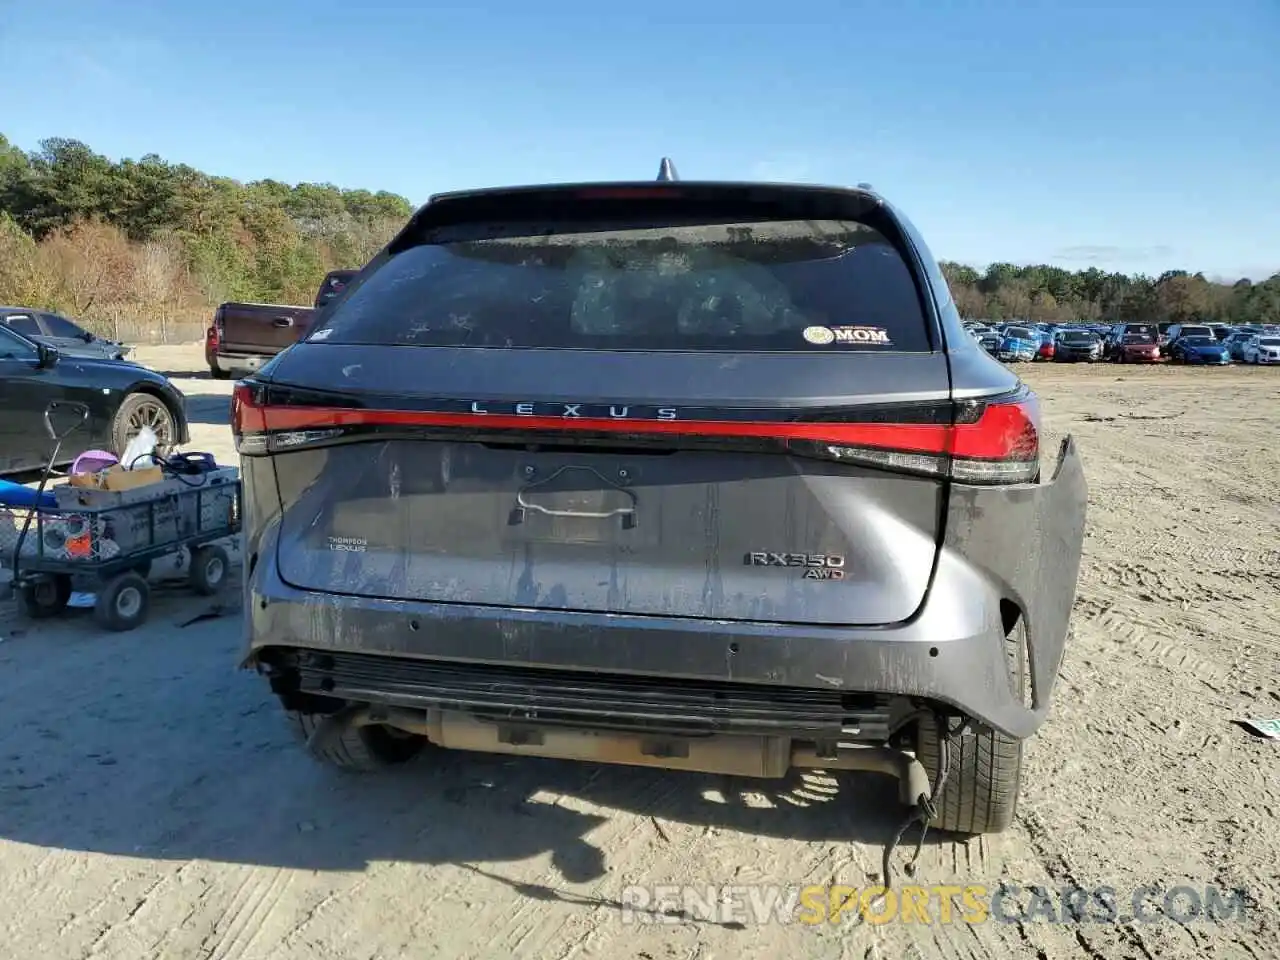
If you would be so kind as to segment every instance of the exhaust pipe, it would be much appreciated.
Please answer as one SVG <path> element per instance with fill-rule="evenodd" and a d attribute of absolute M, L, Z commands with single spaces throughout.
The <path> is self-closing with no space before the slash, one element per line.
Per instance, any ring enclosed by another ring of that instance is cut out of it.
<path fill-rule="evenodd" d="M 459 711 L 419 710 L 376 705 L 350 707 L 322 719 L 307 744 L 310 749 L 342 734 L 348 725 L 382 724 L 424 737 L 439 747 L 478 752 L 609 763 L 770 779 L 783 778 L 791 768 L 859 771 L 886 774 L 898 779 L 901 801 L 910 807 L 933 796 L 928 775 L 914 753 L 875 744 L 842 744 L 833 756 L 822 756 L 813 746 L 793 746 L 789 737 L 731 734 L 691 737 L 486 722 Z"/>

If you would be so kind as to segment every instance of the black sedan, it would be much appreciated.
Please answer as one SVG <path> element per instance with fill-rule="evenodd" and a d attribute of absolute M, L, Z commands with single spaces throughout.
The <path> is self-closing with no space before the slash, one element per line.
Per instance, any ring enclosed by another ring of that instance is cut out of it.
<path fill-rule="evenodd" d="M 59 314 L 22 307 L 0 307 L 0 325 L 5 327 L 33 341 L 55 347 L 62 356 L 107 359 L 125 359 L 131 348 L 116 342 L 98 337 L 66 317 Z"/>
<path fill-rule="evenodd" d="M 119 454 L 144 427 L 152 427 L 162 449 L 170 449 L 189 440 L 185 396 L 162 375 L 132 362 L 97 358 L 63 357 L 56 348 L 34 341 L 0 324 L 0 475 L 42 468 L 53 447 L 45 428 L 44 415 L 49 401 L 77 401 L 89 407 L 89 420 L 65 440 L 59 460 L 67 464 L 85 450 L 102 449 Z M 69 428 L 76 420 L 63 413 L 54 418 L 55 429 Z"/>

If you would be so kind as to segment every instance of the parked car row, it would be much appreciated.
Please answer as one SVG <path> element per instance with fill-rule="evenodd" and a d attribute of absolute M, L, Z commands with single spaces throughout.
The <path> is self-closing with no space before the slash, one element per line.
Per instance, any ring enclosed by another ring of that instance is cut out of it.
<path fill-rule="evenodd" d="M 966 328 L 988 353 L 1005 362 L 1026 362 L 1030 361 L 1148 363 L 1168 362 L 1208 365 L 1227 365 L 1233 362 L 1270 365 L 1280 363 L 1280 325 L 1228 327 L 1212 325 L 1139 323 L 1062 325 L 1022 322 L 992 324 L 967 321 Z"/>

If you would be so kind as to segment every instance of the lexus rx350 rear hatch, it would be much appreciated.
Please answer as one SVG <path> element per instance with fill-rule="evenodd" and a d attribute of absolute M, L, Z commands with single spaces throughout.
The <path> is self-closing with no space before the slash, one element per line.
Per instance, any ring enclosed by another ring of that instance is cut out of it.
<path fill-rule="evenodd" d="M 281 500 L 279 574 L 296 587 L 330 594 L 606 613 L 834 624 L 880 624 L 908 619 L 925 597 L 941 532 L 948 481 L 1012 482 L 1035 474 L 1035 434 L 1025 408 L 1007 398 L 952 404 L 948 367 L 917 262 L 892 214 L 866 193 L 670 184 L 637 187 L 562 188 L 450 197 L 429 204 L 372 264 L 364 284 L 262 378 L 236 388 L 235 427 L 242 455 L 272 457 Z"/>

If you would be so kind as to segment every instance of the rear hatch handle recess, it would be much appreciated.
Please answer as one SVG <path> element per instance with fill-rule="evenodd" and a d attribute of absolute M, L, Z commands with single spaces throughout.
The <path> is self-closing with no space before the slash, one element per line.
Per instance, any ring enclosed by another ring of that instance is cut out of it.
<path fill-rule="evenodd" d="M 510 513 L 509 524 L 513 526 L 521 524 L 527 511 L 553 517 L 567 517 L 604 520 L 620 517 L 623 529 L 635 529 L 637 496 L 591 467 L 563 466 L 545 478 L 526 483 L 516 492 L 516 505 Z M 585 472 L 596 478 L 607 491 L 595 485 L 595 493 L 616 492 L 626 499 L 626 504 L 607 510 L 602 502 L 599 509 L 587 509 L 539 503 L 536 499 L 540 493 L 545 498 L 550 494 L 571 492 L 573 487 L 548 490 L 547 487 L 567 474 Z"/>

